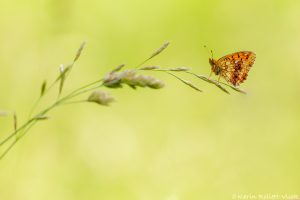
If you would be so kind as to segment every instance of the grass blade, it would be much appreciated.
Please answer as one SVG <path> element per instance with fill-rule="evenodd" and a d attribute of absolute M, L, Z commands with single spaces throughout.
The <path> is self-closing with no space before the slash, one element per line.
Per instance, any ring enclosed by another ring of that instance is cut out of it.
<path fill-rule="evenodd" d="M 172 73 L 168 72 L 165 72 L 173 76 L 177 79 L 181 81 L 183 83 L 187 85 L 195 90 L 199 92 L 203 92 L 203 91 L 193 84 L 192 83 L 181 78 Z"/>
<path fill-rule="evenodd" d="M 168 47 L 170 43 L 168 42 L 165 43 L 151 55 L 146 61 L 147 61 L 153 58 L 158 55 L 162 52 Z"/>
<path fill-rule="evenodd" d="M 45 93 L 47 84 L 46 80 L 44 80 L 41 86 L 41 91 L 40 96 L 42 97 Z"/>
<path fill-rule="evenodd" d="M 112 74 L 117 72 L 121 70 L 125 65 L 126 64 L 122 64 L 118 66 L 109 73 Z"/>
<path fill-rule="evenodd" d="M 155 57 L 161 53 L 168 47 L 170 43 L 168 42 L 165 43 L 151 55 L 148 59 L 144 60 L 141 64 L 138 65 L 138 67 L 142 65 L 148 61 Z"/>
<path fill-rule="evenodd" d="M 82 51 L 84 48 L 86 44 L 86 42 L 84 42 L 80 45 L 79 49 L 78 49 L 73 61 L 74 64 L 79 58 L 82 52 Z"/>
<path fill-rule="evenodd" d="M 238 92 L 243 94 L 247 94 L 247 92 L 235 87 L 231 86 L 230 87 L 230 88 Z"/>
<path fill-rule="evenodd" d="M 191 74 L 197 77 L 198 78 L 199 78 L 209 83 L 213 84 L 223 91 L 224 92 L 228 94 L 230 94 L 228 90 L 227 90 L 223 87 L 217 82 L 213 80 L 211 80 L 207 78 L 204 76 L 200 75 L 190 72 L 185 72 Z"/>
<path fill-rule="evenodd" d="M 14 131 L 16 131 L 18 127 L 18 124 L 16 112 L 15 111 L 13 115 L 14 127 Z"/>
<path fill-rule="evenodd" d="M 161 68 L 158 66 L 145 66 L 147 67 L 143 67 L 138 70 L 156 70 Z"/>

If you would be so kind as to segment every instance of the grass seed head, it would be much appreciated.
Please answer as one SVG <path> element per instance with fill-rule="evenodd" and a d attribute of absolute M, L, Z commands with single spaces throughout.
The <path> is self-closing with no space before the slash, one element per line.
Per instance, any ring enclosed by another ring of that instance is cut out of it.
<path fill-rule="evenodd" d="M 115 101 L 113 97 L 111 96 L 106 92 L 99 90 L 97 90 L 92 93 L 91 94 L 88 99 L 89 102 L 93 102 L 98 104 L 101 105 L 108 106 L 111 102 Z"/>

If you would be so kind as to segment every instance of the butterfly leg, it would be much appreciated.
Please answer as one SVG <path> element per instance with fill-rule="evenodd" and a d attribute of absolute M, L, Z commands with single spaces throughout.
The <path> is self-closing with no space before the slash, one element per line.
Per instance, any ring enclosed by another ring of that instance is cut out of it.
<path fill-rule="evenodd" d="M 212 69 L 208 78 L 209 81 L 213 72 Z"/>
<path fill-rule="evenodd" d="M 219 85 L 220 81 L 221 75 L 219 75 L 218 80 L 217 84 L 218 83 Z"/>

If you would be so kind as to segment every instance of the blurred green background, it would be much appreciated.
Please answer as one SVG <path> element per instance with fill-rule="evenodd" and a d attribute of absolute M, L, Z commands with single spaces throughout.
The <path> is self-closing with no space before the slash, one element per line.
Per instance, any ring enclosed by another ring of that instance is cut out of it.
<path fill-rule="evenodd" d="M 127 87 L 108 91 L 118 100 L 111 107 L 104 107 L 93 104 L 71 105 L 57 109 L 50 113 L 51 119 L 35 126 L 0 163 L 0 200 L 7 200 L 65 200 L 98 199 L 113 200 L 118 199 L 131 200 L 232 199 L 234 194 L 300 194 L 300 160 L 300 86 L 300 2 L 295 0 L 256 0 L 248 1 L 226 0 L 154 0 L 150 1 L 118 0 L 114 1 L 104 0 L 32 0 L 28 1 L 14 0 L 2 0 L 0 10 L 0 93 L 0 110 L 17 111 L 19 123 L 25 120 L 34 101 L 38 96 L 41 83 L 44 79 L 53 80 L 57 74 L 59 63 L 69 64 L 82 40 L 88 42 L 66 85 L 66 91 L 101 77 L 115 66 L 124 63 L 131 68 L 146 58 L 165 41 L 172 42 L 168 49 L 147 64 L 165 67 L 189 66 L 198 74 L 208 75 L 210 71 L 208 61 L 209 55 L 203 44 L 213 49 L 216 58 L 241 50 L 250 50 L 256 52 L 257 58 L 247 80 L 241 87 L 247 91 L 247 96 L 234 92 L 229 96 L 211 85 L 189 76 L 183 76 L 205 91 L 198 93 L 164 73 L 149 73 L 165 81 L 167 86 L 161 90 L 139 89 L 135 91 Z M 0 138 L 3 138 L 13 130 L 11 117 L 0 117 Z"/>

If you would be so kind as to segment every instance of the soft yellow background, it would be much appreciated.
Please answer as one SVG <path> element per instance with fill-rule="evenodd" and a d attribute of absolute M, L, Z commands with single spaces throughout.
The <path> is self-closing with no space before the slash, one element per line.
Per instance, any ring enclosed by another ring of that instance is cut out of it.
<path fill-rule="evenodd" d="M 51 119 L 35 126 L 0 163 L 0 200 L 77 200 L 81 199 L 130 200 L 168 200 L 231 199 L 234 194 L 300 194 L 300 104 L 300 1 L 264 0 L 241 1 L 233 0 L 150 0 L 139 1 L 129 0 L 82 0 L 1 0 L 0 13 L 0 110 L 17 111 L 20 124 L 25 120 L 34 101 L 38 97 L 40 85 L 44 79 L 53 80 L 58 72 L 58 66 L 62 63 L 68 64 L 82 41 L 87 41 L 87 46 L 66 84 L 66 91 L 99 78 L 112 68 L 124 62 L 129 67 L 133 67 L 147 57 L 165 41 L 172 42 L 168 49 L 148 64 L 166 67 L 188 66 L 196 73 L 207 75 L 210 71 L 208 60 L 209 55 L 203 45 L 213 49 L 216 58 L 240 50 L 250 50 L 256 52 L 257 58 L 246 82 L 240 86 L 248 92 L 247 96 L 233 92 L 230 96 L 203 81 L 184 75 L 205 92 L 198 93 L 163 73 L 151 73 L 166 82 L 166 87 L 162 90 L 139 89 L 135 91 L 127 87 L 108 91 L 118 100 L 110 107 L 103 107 L 92 104 L 72 105 L 60 108 L 50 113 Z M 0 139 L 12 131 L 12 117 L 0 117 Z"/>

